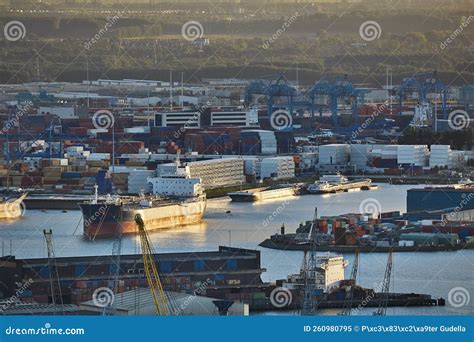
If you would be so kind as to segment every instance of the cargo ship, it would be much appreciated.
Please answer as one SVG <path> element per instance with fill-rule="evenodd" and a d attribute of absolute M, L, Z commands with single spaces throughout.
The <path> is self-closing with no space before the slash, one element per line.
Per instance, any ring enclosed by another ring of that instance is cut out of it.
<path fill-rule="evenodd" d="M 280 186 L 275 186 L 266 188 L 256 189 L 245 191 L 229 192 L 227 195 L 235 202 L 253 202 L 290 197 L 296 196 L 298 192 L 298 186 L 278 185 Z"/>
<path fill-rule="evenodd" d="M 19 217 L 22 216 L 23 212 L 23 202 L 26 197 L 27 197 L 27 193 L 23 193 L 20 197 L 7 199 L 0 201 L 0 219 L 14 219 Z"/>
<path fill-rule="evenodd" d="M 201 222 L 206 206 L 206 196 L 200 178 L 190 178 L 189 167 L 177 167 L 176 172 L 161 175 L 157 177 L 148 178 L 148 182 L 152 184 L 154 194 L 148 195 L 142 194 L 138 196 L 115 196 L 109 195 L 99 197 L 96 188 L 95 197 L 90 201 L 79 203 L 83 216 L 83 230 L 85 235 L 92 239 L 99 237 L 109 237 L 124 234 L 138 233 L 134 218 L 136 214 L 140 214 L 144 221 L 147 230 L 170 228 L 197 223 Z"/>
<path fill-rule="evenodd" d="M 320 180 L 313 183 L 306 187 L 307 192 L 314 194 L 322 194 L 333 193 L 341 191 L 346 191 L 352 189 L 359 189 L 366 190 L 370 189 L 371 183 L 371 179 L 358 179 L 349 181 L 348 178 L 342 175 L 338 174 L 336 175 L 325 175 L 321 176 Z"/>

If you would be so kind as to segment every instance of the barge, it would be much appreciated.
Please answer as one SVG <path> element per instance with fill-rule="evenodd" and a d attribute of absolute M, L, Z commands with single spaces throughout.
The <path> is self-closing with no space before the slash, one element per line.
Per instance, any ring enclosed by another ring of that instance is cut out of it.
<path fill-rule="evenodd" d="M 315 182 L 311 184 L 306 187 L 306 191 L 311 194 L 321 194 L 334 193 L 342 191 L 348 191 L 354 189 L 368 190 L 371 186 L 371 179 L 366 178 L 362 179 L 348 180 L 348 178 L 338 174 L 336 175 L 325 175 L 321 176 L 320 180 Z"/>
<path fill-rule="evenodd" d="M 298 187 L 296 186 L 281 185 L 272 187 L 244 191 L 230 192 L 227 194 L 233 202 L 253 202 L 269 200 L 274 199 L 278 199 L 297 196 L 298 192 Z"/>

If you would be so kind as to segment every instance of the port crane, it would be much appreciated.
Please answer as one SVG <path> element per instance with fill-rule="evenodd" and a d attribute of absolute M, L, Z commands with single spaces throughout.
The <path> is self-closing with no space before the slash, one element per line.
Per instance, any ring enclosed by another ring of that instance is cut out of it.
<path fill-rule="evenodd" d="M 50 282 L 51 301 L 53 305 L 58 304 L 57 299 L 59 300 L 59 304 L 63 305 L 63 300 L 62 295 L 59 275 L 58 271 L 54 252 L 54 248 L 52 234 L 52 229 L 48 230 L 43 230 L 43 234 L 46 242 L 48 259 L 48 267 Z"/>
<path fill-rule="evenodd" d="M 338 101 L 341 99 L 351 99 L 352 114 L 355 122 L 358 123 L 358 107 L 360 103 L 364 103 L 365 98 L 365 94 L 369 90 L 355 87 L 347 75 L 339 76 L 334 79 L 323 78 L 314 83 L 306 92 L 300 92 L 298 88 L 292 85 L 281 73 L 269 81 L 265 81 L 261 79 L 251 81 L 245 89 L 245 102 L 247 106 L 251 106 L 254 95 L 265 96 L 267 100 L 268 112 L 269 117 L 276 110 L 282 107 L 287 108 L 289 113 L 293 115 L 296 106 L 309 109 L 313 118 L 317 107 L 322 117 L 322 107 L 327 105 L 320 103 L 314 103 L 326 98 L 331 112 L 333 126 L 338 128 Z M 275 104 L 275 100 L 279 98 L 283 101 L 279 104 Z M 298 100 L 300 98 L 305 100 Z"/>
<path fill-rule="evenodd" d="M 137 224 L 141 247 L 143 255 L 144 268 L 148 284 L 156 309 L 157 315 L 173 315 L 176 311 L 175 305 L 171 299 L 165 294 L 153 257 L 154 253 L 146 231 L 144 222 L 140 214 L 135 214 L 135 223 Z"/>
<path fill-rule="evenodd" d="M 379 300 L 379 305 L 378 309 L 374 314 L 374 315 L 381 316 L 385 316 L 388 304 L 389 295 L 390 281 L 392 272 L 393 262 L 393 250 L 394 249 L 390 248 L 386 269 L 382 285 L 381 297 Z"/>
<path fill-rule="evenodd" d="M 342 312 L 339 314 L 344 315 L 350 315 L 352 307 L 354 294 L 354 289 L 357 283 L 357 276 L 359 267 L 360 251 L 358 248 L 355 252 L 353 268 L 352 267 L 350 278 L 350 287 L 346 294 L 346 296 Z"/>
<path fill-rule="evenodd" d="M 418 93 L 418 99 L 420 103 L 428 103 L 428 94 L 436 94 L 440 96 L 441 102 L 441 109 L 443 114 L 443 118 L 447 120 L 447 108 L 448 88 L 440 79 L 436 71 L 425 73 L 417 73 L 402 80 L 401 84 L 393 90 L 393 95 L 398 96 L 399 108 L 399 116 L 402 116 L 404 103 L 403 105 L 404 98 L 407 93 L 416 92 Z"/>
<path fill-rule="evenodd" d="M 120 270 L 120 259 L 122 247 L 122 234 L 117 234 L 113 243 L 112 250 L 112 262 L 110 268 L 108 283 L 108 287 L 112 290 L 116 298 L 118 293 L 118 289 Z M 116 301 L 114 299 L 108 306 L 104 307 L 102 315 L 112 315 L 115 311 L 116 306 L 115 305 Z"/>
<path fill-rule="evenodd" d="M 316 247 L 316 232 L 317 212 L 317 208 L 315 208 L 314 216 L 312 225 L 308 236 L 310 240 L 310 247 L 309 251 L 305 252 L 303 261 L 302 272 L 304 276 L 304 290 L 302 310 L 301 311 L 301 315 L 315 315 L 318 305 L 315 293 L 317 289 L 316 283 L 316 279 L 318 264 L 317 266 Z"/>

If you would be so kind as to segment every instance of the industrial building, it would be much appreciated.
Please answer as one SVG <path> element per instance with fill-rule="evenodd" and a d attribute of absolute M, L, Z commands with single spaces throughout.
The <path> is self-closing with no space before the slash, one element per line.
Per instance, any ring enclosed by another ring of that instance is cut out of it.
<path fill-rule="evenodd" d="M 168 127 L 179 126 L 188 128 L 197 127 L 229 126 L 250 127 L 258 125 L 258 117 L 256 111 L 252 109 L 246 111 L 242 110 L 212 110 L 204 105 L 200 110 L 192 111 L 155 112 L 155 127 Z"/>

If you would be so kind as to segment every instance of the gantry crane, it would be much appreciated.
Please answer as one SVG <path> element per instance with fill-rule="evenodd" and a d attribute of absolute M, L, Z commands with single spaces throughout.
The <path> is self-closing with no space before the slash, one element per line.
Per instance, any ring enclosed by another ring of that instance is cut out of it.
<path fill-rule="evenodd" d="M 360 251 L 358 248 L 355 252 L 355 255 L 354 262 L 350 277 L 350 287 L 346 294 L 346 296 L 342 312 L 339 314 L 344 315 L 350 315 L 352 307 L 355 287 L 357 283 L 357 276 L 359 267 Z"/>
<path fill-rule="evenodd" d="M 382 290 L 380 294 L 379 305 L 378 310 L 373 314 L 380 316 L 385 316 L 388 304 L 389 294 L 390 283 L 392 271 L 393 263 L 393 248 L 390 248 L 387 264 L 385 273 L 382 285 Z"/>
<path fill-rule="evenodd" d="M 53 305 L 58 304 L 56 300 L 59 299 L 59 304 L 63 305 L 63 301 L 59 275 L 55 258 L 53 241 L 52 234 L 52 229 L 48 230 L 43 230 L 44 237 L 46 242 L 48 259 L 48 267 L 50 282 L 50 287 L 52 302 Z M 56 295 L 56 286 L 58 293 Z"/>
<path fill-rule="evenodd" d="M 163 289 L 155 263 L 153 259 L 154 254 L 152 248 L 143 220 L 140 214 L 135 214 L 135 221 L 138 227 L 140 242 L 143 256 L 144 268 L 149 287 L 156 309 L 158 315 L 171 315 L 176 312 L 174 303 L 171 299 L 167 297 Z"/>
<path fill-rule="evenodd" d="M 439 94 L 441 99 L 441 109 L 443 114 L 443 118 L 447 120 L 447 106 L 448 88 L 440 79 L 436 71 L 428 73 L 417 73 L 402 80 L 401 84 L 393 91 L 394 95 L 398 97 L 399 107 L 399 116 L 401 116 L 403 112 L 403 101 L 404 97 L 407 92 L 418 92 L 418 99 L 420 103 L 425 103 L 428 101 L 427 97 L 429 93 Z"/>
<path fill-rule="evenodd" d="M 118 292 L 118 288 L 120 272 L 120 261 L 122 245 L 122 234 L 117 234 L 113 243 L 112 250 L 112 261 L 109 276 L 108 282 L 108 286 L 113 292 L 116 298 Z M 110 315 L 114 314 L 116 305 L 115 306 L 116 301 L 114 299 L 108 306 L 104 307 L 102 315 Z"/>
<path fill-rule="evenodd" d="M 302 273 L 304 276 L 304 288 L 303 303 L 301 313 L 301 315 L 315 315 L 318 305 L 315 295 L 317 289 L 316 280 L 318 269 L 316 246 L 316 236 L 317 228 L 316 230 L 317 218 L 317 208 L 315 208 L 313 220 L 308 236 L 310 241 L 310 247 L 309 251 L 305 251 L 302 269 Z"/>

